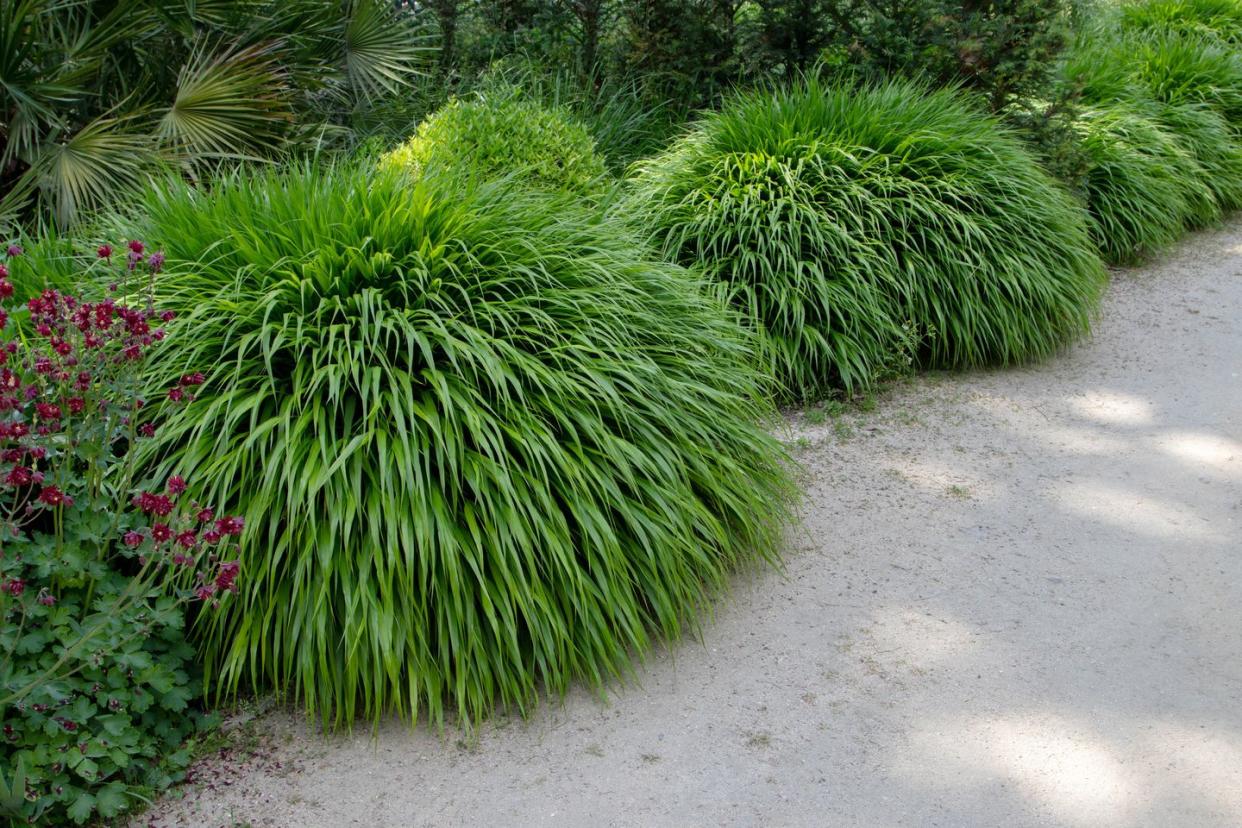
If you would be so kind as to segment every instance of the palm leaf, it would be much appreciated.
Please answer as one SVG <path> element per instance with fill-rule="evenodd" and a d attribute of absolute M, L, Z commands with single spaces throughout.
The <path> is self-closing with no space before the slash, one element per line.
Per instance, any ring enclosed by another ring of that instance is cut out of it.
<path fill-rule="evenodd" d="M 96 119 L 64 141 L 49 141 L 27 175 L 34 176 L 45 199 L 51 202 L 57 222 L 62 226 L 70 224 L 84 211 L 103 205 L 142 182 L 156 161 L 152 139 L 146 134 L 133 128 L 133 118 L 106 115 Z"/>
<path fill-rule="evenodd" d="M 343 46 L 346 77 L 351 87 L 365 98 L 369 99 L 394 92 L 408 84 L 431 50 L 412 29 L 408 19 L 395 13 L 391 6 L 376 0 L 359 0 L 354 5 L 344 31 Z"/>
<path fill-rule="evenodd" d="M 158 136 L 182 155 L 192 160 L 207 158 L 253 158 L 267 153 L 279 144 L 284 127 L 292 119 L 286 98 L 288 92 L 272 43 L 212 53 L 204 44 L 192 55 L 180 74 L 175 100 L 161 118 L 158 128 Z"/>

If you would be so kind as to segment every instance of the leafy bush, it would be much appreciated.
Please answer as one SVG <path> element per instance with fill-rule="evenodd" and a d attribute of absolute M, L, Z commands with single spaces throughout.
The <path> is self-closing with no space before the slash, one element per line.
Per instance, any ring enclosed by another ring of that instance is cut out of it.
<path fill-rule="evenodd" d="M 510 92 L 468 101 L 455 99 L 422 123 L 409 141 L 385 157 L 386 164 L 420 172 L 430 169 L 465 170 L 484 177 L 496 177 L 515 174 L 539 187 L 587 196 L 598 191 L 605 175 L 605 167 L 587 130 L 562 111 L 549 109 Z"/>
<path fill-rule="evenodd" d="M 923 365 L 952 367 L 1015 362 L 1044 355 L 1086 328 L 1104 279 L 1080 207 L 1043 172 L 1008 131 L 959 95 L 902 82 L 860 87 L 823 87 L 811 81 L 780 92 L 739 95 L 666 153 L 639 167 L 631 211 L 643 218 L 669 258 L 701 264 L 708 279 L 760 329 L 762 361 L 771 365 L 789 397 L 813 396 L 829 386 L 862 387 L 872 382 L 903 346 L 902 325 L 912 328 Z"/>
<path fill-rule="evenodd" d="M 183 478 L 168 477 L 165 492 L 139 492 L 131 509 L 124 501 L 135 481 L 132 445 L 155 431 L 154 410 L 133 395 L 136 369 L 165 332 L 148 301 L 132 306 L 111 297 L 91 304 L 51 290 L 31 299 L 26 308 L 0 310 L 6 341 L 0 353 L 0 456 L 5 507 L 0 512 L 0 816 L 22 822 L 81 823 L 93 817 L 111 818 L 166 784 L 189 762 L 182 744 L 202 720 L 188 705 L 199 692 L 182 629 L 186 603 L 217 598 L 234 587 L 238 569 L 224 554 L 241 525 L 181 498 Z M 8 266 L 0 265 L 0 297 L 14 295 L 9 276 L 29 267 L 12 246 Z M 169 406 L 190 397 L 200 378 L 189 374 L 166 393 Z M 146 257 L 135 241 L 128 260 L 132 270 Z M 126 281 L 146 282 L 145 264 Z M 158 270 L 162 253 L 149 258 L 151 271 Z"/>
<path fill-rule="evenodd" d="M 1128 41 L 1113 47 L 1112 53 L 1134 69 L 1136 82 L 1157 101 L 1174 104 L 1189 103 L 1204 103 L 1215 109 L 1232 125 L 1242 129 L 1242 57 L 1234 47 L 1199 38 L 1174 35 L 1163 35 Z M 1120 49 L 1125 49 L 1126 54 L 1117 54 Z"/>
<path fill-rule="evenodd" d="M 1050 80 L 1055 58 L 1067 43 L 1070 32 L 1072 5 L 1068 0 L 1013 0 L 1003 3 L 946 0 L 818 0 L 824 17 L 829 23 L 827 38 L 835 45 L 836 61 L 847 67 L 859 69 L 881 79 L 900 73 L 913 78 L 933 77 L 940 84 L 957 83 L 981 93 L 996 111 L 1020 97 L 1041 94 Z"/>
<path fill-rule="evenodd" d="M 207 195 L 171 185 L 150 196 L 146 218 L 175 257 L 194 264 L 177 274 L 172 296 L 191 347 L 156 366 L 160 382 L 192 363 L 214 365 L 195 420 L 161 430 L 171 462 L 204 483 L 203 495 L 236 505 L 247 517 L 241 594 L 201 629 L 207 666 L 226 690 L 263 685 L 294 696 L 335 723 L 394 712 L 440 720 L 447 705 L 472 722 L 499 704 L 525 710 L 541 686 L 556 692 L 579 676 L 595 684 L 625 669 L 631 654 L 648 648 L 652 630 L 675 637 L 732 565 L 777 550 L 787 486 L 778 444 L 757 424 L 759 379 L 747 363 L 748 344 L 735 319 L 698 295 L 689 273 L 645 258 L 632 236 L 565 199 L 526 189 L 338 167 L 224 180 Z"/>

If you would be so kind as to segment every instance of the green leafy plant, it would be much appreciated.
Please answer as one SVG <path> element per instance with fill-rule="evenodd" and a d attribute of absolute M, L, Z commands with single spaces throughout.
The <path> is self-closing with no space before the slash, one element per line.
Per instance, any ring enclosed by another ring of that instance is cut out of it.
<path fill-rule="evenodd" d="M 125 197 L 154 171 L 168 164 L 200 178 L 224 161 L 272 157 L 289 146 L 331 144 L 376 102 L 408 86 L 428 49 L 408 17 L 385 0 L 279 0 L 164 3 L 141 0 L 119 3 L 108 0 L 13 0 L 0 6 L 0 225 L 53 219 L 63 228 L 95 208 Z"/>
<path fill-rule="evenodd" d="M 421 173 L 429 169 L 462 172 L 487 178 L 514 174 L 537 186 L 585 196 L 597 193 L 604 182 L 605 166 L 588 131 L 563 111 L 548 109 L 534 101 L 522 99 L 514 90 L 507 90 L 469 100 L 455 99 L 422 123 L 410 140 L 384 157 L 384 164 Z"/>
<path fill-rule="evenodd" d="M 500 705 L 525 711 L 542 688 L 555 693 L 578 677 L 596 685 L 626 670 L 631 656 L 649 648 L 653 634 L 676 637 L 735 564 L 776 555 L 788 489 L 780 448 L 757 421 L 769 410 L 756 400 L 762 383 L 747 360 L 750 345 L 733 317 L 697 293 L 692 276 L 677 266 L 649 260 L 629 232 L 568 200 L 530 189 L 349 167 L 311 168 L 219 181 L 209 194 L 170 184 L 151 193 L 140 218 L 186 266 L 167 280 L 189 347 L 152 366 L 156 383 L 204 361 L 214 366 L 193 418 L 161 429 L 153 454 L 202 483 L 202 496 L 234 506 L 246 516 L 241 594 L 198 628 L 206 665 L 224 693 L 259 686 L 298 698 L 333 724 L 395 713 L 439 721 L 452 708 L 468 724 Z"/>
<path fill-rule="evenodd" d="M 123 301 L 111 296 L 92 303 L 49 289 L 30 299 L 24 308 L 0 309 L 4 341 L 0 354 L 0 491 L 5 497 L 0 513 L 0 765 L 13 773 L 0 781 L 0 814 L 15 823 L 37 821 L 58 824 L 113 817 L 171 781 L 189 761 L 182 744 L 203 719 L 189 704 L 199 693 L 182 627 L 187 604 L 212 601 L 235 588 L 238 570 L 230 544 L 242 525 L 182 498 L 184 479 L 170 475 L 164 491 L 140 491 L 127 503 L 136 482 L 133 445 L 155 433 L 158 409 L 186 401 L 200 384 L 201 375 L 188 374 L 167 391 L 163 405 L 146 405 L 135 393 L 139 364 L 162 339 L 170 314 L 157 314 L 142 291 L 162 265 L 163 254 L 146 255 L 140 242 L 130 242 Z M 0 265 L 0 298 L 15 295 L 9 277 L 29 266 L 18 244 L 9 246 L 9 264 Z M 98 251 L 101 261 L 112 257 L 106 245 Z"/>
<path fill-rule="evenodd" d="M 827 87 L 811 80 L 784 90 L 740 95 L 700 121 L 693 132 L 666 153 L 639 165 L 628 211 L 642 220 L 669 258 L 701 266 L 709 282 L 760 331 L 760 362 L 772 367 L 787 397 L 814 398 L 835 385 L 853 390 L 869 386 L 912 343 L 923 365 L 949 367 L 1016 362 L 1045 355 L 1086 328 L 1104 280 L 1081 207 L 1038 166 L 1009 131 L 958 94 L 907 83 Z"/>

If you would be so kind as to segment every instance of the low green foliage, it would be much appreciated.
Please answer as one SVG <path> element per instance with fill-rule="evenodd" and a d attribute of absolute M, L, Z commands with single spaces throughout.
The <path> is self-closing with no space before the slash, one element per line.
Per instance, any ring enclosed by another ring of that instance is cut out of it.
<path fill-rule="evenodd" d="M 473 722 L 499 705 L 526 711 L 540 690 L 561 691 L 575 678 L 597 684 L 619 673 L 659 635 L 677 637 L 733 565 L 776 555 L 789 487 L 779 446 L 758 422 L 768 409 L 757 401 L 762 382 L 748 362 L 750 343 L 736 320 L 697 292 L 690 273 L 643 257 L 643 247 L 618 224 L 587 213 L 572 200 L 493 184 L 473 188 L 435 175 L 419 180 L 366 168 L 306 169 L 219 182 L 208 194 L 169 184 L 147 200 L 146 220 L 175 260 L 195 262 L 169 278 L 189 349 L 162 366 L 173 377 L 186 360 L 214 365 L 191 419 L 167 425 L 156 438 L 179 469 L 246 515 L 240 594 L 199 630 L 206 664 L 225 692 L 262 686 L 296 697 L 334 723 L 395 712 L 441 720 L 447 707 Z"/>
<path fill-rule="evenodd" d="M 444 169 L 487 177 L 515 175 L 539 187 L 580 195 L 596 194 L 603 184 L 606 170 L 589 132 L 563 111 L 549 109 L 510 90 L 469 100 L 455 99 L 423 122 L 409 141 L 384 157 L 385 164 L 419 172 Z"/>
<path fill-rule="evenodd" d="M 913 345 L 923 365 L 949 367 L 1016 362 L 1045 355 L 1086 328 L 1104 279 L 1088 235 L 1086 216 L 1069 195 L 1041 170 L 1011 133 L 960 95 L 905 82 L 828 88 L 810 80 L 782 91 L 737 96 L 664 154 L 639 166 L 628 210 L 644 222 L 669 258 L 701 266 L 709 282 L 761 332 L 761 362 L 773 369 L 787 397 L 812 398 L 835 386 L 857 389 L 871 384 Z"/>

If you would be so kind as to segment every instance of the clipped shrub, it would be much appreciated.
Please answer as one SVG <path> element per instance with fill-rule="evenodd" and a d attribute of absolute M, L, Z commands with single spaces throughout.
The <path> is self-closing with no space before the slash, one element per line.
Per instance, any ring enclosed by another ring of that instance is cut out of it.
<path fill-rule="evenodd" d="M 440 720 L 450 707 L 470 723 L 500 705 L 525 711 L 541 686 L 557 692 L 577 677 L 596 684 L 618 673 L 659 634 L 675 638 L 735 564 L 777 554 L 788 487 L 781 448 L 757 421 L 765 415 L 746 337 L 736 320 L 695 291 L 692 277 L 679 267 L 643 258 L 642 247 L 615 222 L 600 219 L 569 200 L 526 189 L 350 168 L 305 169 L 223 181 L 205 195 L 173 184 L 155 191 L 145 209 L 171 256 L 195 263 L 170 279 L 190 350 L 164 363 L 158 381 L 176 375 L 185 360 L 215 366 L 190 418 L 159 432 L 168 460 L 205 485 L 201 494 L 236 506 L 246 517 L 241 592 L 200 630 L 206 665 L 224 690 L 262 686 L 296 697 L 334 723 L 391 712 Z"/>
<path fill-rule="evenodd" d="M 950 368 L 1016 362 L 1045 355 L 1086 328 L 1104 279 L 1081 209 L 1036 163 L 1008 130 L 957 93 L 901 82 L 859 87 L 826 87 L 811 80 L 782 91 L 737 96 L 666 153 L 638 167 L 631 211 L 641 218 L 670 259 L 701 265 L 707 279 L 761 331 L 761 361 L 773 368 L 788 397 L 810 397 L 832 387 L 860 388 L 873 382 L 913 333 L 922 365 Z"/>
<path fill-rule="evenodd" d="M 510 92 L 468 100 L 454 99 L 423 122 L 410 140 L 384 157 L 384 164 L 419 172 L 434 168 L 462 171 L 485 178 L 515 175 L 539 187 L 586 197 L 600 191 L 606 171 L 589 131 L 563 111 L 548 108 Z"/>

